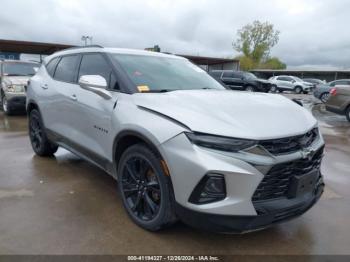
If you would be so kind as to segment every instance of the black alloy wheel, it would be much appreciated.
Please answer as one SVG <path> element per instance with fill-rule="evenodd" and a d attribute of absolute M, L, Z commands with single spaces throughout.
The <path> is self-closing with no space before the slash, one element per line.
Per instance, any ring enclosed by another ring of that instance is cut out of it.
<path fill-rule="evenodd" d="M 123 193 L 125 197 L 127 203 L 129 207 L 135 216 L 141 220 L 148 221 L 152 220 L 158 213 L 159 211 L 161 200 L 161 192 L 159 183 L 154 169 L 149 161 L 145 158 L 141 156 L 134 156 L 128 159 L 123 170 L 122 179 L 121 184 L 122 182 Z"/>
<path fill-rule="evenodd" d="M 47 137 L 43 123 L 39 111 L 35 109 L 34 109 L 30 111 L 29 116 L 29 136 L 33 150 L 37 155 L 42 156 L 51 156 L 57 151 L 58 147 L 58 146 L 50 141 Z"/>
<path fill-rule="evenodd" d="M 29 132 L 30 138 L 32 145 L 33 148 L 35 152 L 40 150 L 42 143 L 43 138 L 43 134 L 41 125 L 39 121 L 39 117 L 37 114 L 33 114 L 31 117 L 30 121 Z"/>
<path fill-rule="evenodd" d="M 175 199 L 172 184 L 169 175 L 165 172 L 161 162 L 162 160 L 160 156 L 143 143 L 139 143 L 131 146 L 125 150 L 120 159 L 118 166 L 118 186 L 122 196 L 123 204 L 130 218 L 138 225 L 146 230 L 157 231 L 171 225 L 177 221 L 175 210 Z"/>

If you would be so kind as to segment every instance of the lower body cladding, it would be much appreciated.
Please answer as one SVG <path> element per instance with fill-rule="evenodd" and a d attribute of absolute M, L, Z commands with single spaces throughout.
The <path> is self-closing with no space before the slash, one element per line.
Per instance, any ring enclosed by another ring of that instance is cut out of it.
<path fill-rule="evenodd" d="M 324 185 L 320 169 L 324 143 L 321 136 L 307 149 L 314 153 L 306 155 L 302 152 L 297 152 L 276 156 L 269 154 L 256 154 L 256 151 L 235 153 L 218 151 L 193 145 L 183 133 L 162 144 L 163 155 L 168 164 L 174 189 L 176 204 L 176 213 L 182 221 L 194 227 L 222 233 L 242 233 L 262 229 L 277 223 L 291 219 L 304 213 L 315 204 L 322 194 Z"/>

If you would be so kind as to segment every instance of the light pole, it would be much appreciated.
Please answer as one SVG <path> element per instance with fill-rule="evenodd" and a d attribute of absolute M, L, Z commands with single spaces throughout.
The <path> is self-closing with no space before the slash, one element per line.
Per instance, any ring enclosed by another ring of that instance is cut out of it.
<path fill-rule="evenodd" d="M 91 36 L 83 35 L 81 38 L 81 39 L 84 43 L 85 46 L 89 45 L 88 44 L 88 39 L 90 41 L 90 45 L 92 45 L 92 41 L 93 37 Z"/>

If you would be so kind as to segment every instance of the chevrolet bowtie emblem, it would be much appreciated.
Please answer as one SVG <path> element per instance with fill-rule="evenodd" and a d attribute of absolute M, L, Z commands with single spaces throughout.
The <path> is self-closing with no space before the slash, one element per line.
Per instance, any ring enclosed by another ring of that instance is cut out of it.
<path fill-rule="evenodd" d="M 313 157 L 315 153 L 315 151 L 311 149 L 307 148 L 303 149 L 302 148 L 301 155 L 302 153 L 302 158 L 305 159 L 311 160 Z"/>

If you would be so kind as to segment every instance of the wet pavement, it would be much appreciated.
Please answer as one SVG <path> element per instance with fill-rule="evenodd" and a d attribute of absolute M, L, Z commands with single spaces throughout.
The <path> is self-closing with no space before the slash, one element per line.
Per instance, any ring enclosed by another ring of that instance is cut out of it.
<path fill-rule="evenodd" d="M 117 189 L 117 183 L 104 172 L 61 148 L 54 158 L 38 158 L 32 151 L 27 134 L 27 120 L 25 116 L 5 117 L 0 111 L 0 254 L 183 254 L 350 254 L 350 125 L 345 118 L 326 112 L 321 104 L 312 106 L 314 102 L 310 96 L 300 96 L 306 107 L 310 108 L 320 121 L 320 127 L 326 141 L 326 152 L 322 167 L 327 186 L 324 194 L 318 204 L 301 217 L 259 232 L 242 235 L 222 235 L 198 231 L 180 223 L 174 227 L 158 233 L 151 233 L 141 229 L 131 222 L 123 208 Z"/>

